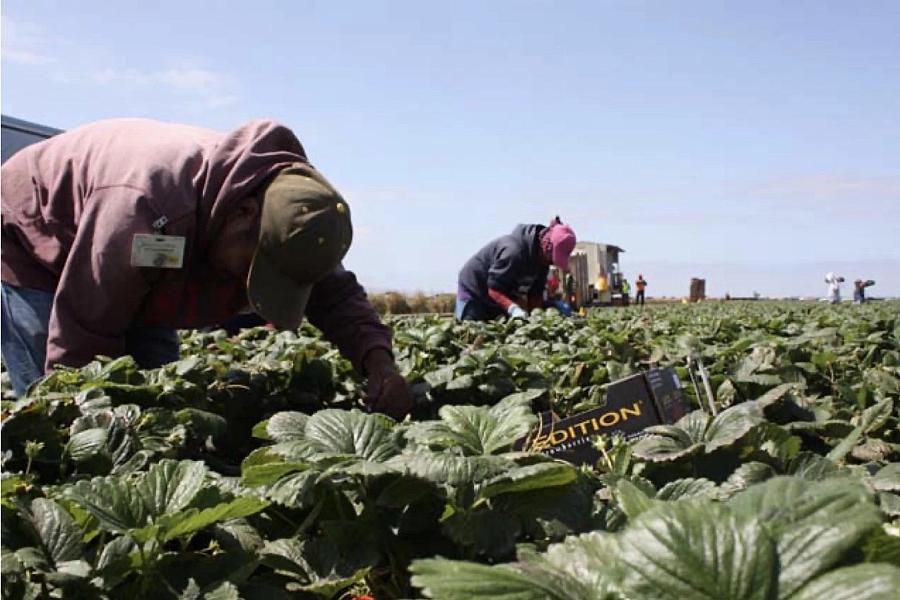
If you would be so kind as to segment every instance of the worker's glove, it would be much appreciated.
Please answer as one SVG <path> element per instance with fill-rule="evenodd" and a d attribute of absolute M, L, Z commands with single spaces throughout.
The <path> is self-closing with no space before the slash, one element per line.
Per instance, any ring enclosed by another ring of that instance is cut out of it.
<path fill-rule="evenodd" d="M 512 319 L 520 318 L 523 319 L 528 319 L 528 313 L 517 304 L 512 304 L 507 310 L 508 315 Z"/>
<path fill-rule="evenodd" d="M 566 302 L 562 300 L 558 300 L 554 302 L 554 307 L 559 311 L 561 315 L 567 317 L 571 317 L 573 313 L 571 306 Z"/>
<path fill-rule="evenodd" d="M 413 407 L 413 398 L 406 380 L 399 373 L 391 355 L 384 349 L 374 349 L 366 355 L 364 366 L 368 380 L 366 405 L 371 411 L 385 414 L 399 421 L 403 420 Z"/>

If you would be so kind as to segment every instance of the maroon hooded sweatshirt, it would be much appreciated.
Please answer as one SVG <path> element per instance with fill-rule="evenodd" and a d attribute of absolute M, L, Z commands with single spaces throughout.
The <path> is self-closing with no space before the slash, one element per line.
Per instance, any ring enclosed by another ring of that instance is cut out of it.
<path fill-rule="evenodd" d="M 299 141 L 289 129 L 273 121 L 253 121 L 227 134 L 194 127 L 139 119 L 115 119 L 86 125 L 21 150 L 2 166 L 2 282 L 55 293 L 47 348 L 47 369 L 57 364 L 81 367 L 98 355 L 119 356 L 125 353 L 125 332 L 136 326 L 191 328 L 218 324 L 249 306 L 244 281 L 218 279 L 207 264 L 207 250 L 222 226 L 226 215 L 283 167 L 308 160 Z M 383 325 L 352 273 L 339 269 L 316 284 L 306 311 L 307 317 L 361 372 L 364 355 L 376 347 L 391 351 L 391 331 Z M 131 267 L 131 249 L 135 233 L 160 233 L 187 238 L 182 270 Z"/>

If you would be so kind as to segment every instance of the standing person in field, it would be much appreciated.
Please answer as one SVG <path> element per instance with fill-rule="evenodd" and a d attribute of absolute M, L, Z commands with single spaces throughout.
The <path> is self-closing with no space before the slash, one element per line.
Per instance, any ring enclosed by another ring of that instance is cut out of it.
<path fill-rule="evenodd" d="M 845 280 L 845 279 L 832 273 L 828 273 L 825 278 L 825 282 L 827 286 L 827 300 L 833 304 L 838 304 L 841 300 L 841 285 Z"/>
<path fill-rule="evenodd" d="M 309 162 L 299 141 L 287 127 L 271 121 L 253 121 L 229 133 L 140 119 L 120 119 L 92 123 L 21 150 L 2 166 L 2 355 L 17 395 L 56 365 L 82 366 L 98 355 L 115 356 L 131 354 L 142 368 L 152 368 L 178 359 L 179 345 L 176 329 L 215 325 L 250 307 L 278 328 L 295 329 L 305 314 L 368 380 L 371 408 L 402 418 L 412 405 L 408 387 L 393 363 L 391 332 L 379 319 L 354 275 L 340 266 L 352 240 L 351 212 L 343 198 Z"/>
<path fill-rule="evenodd" d="M 866 302 L 866 298 L 865 293 L 866 288 L 874 285 L 876 281 L 870 280 L 865 280 L 857 279 L 854 283 L 854 302 L 861 304 Z"/>
<path fill-rule="evenodd" d="M 549 226 L 534 224 L 517 226 L 512 233 L 491 241 L 466 262 L 459 274 L 457 299 L 455 315 L 458 320 L 489 320 L 505 314 L 512 318 L 525 318 L 530 310 L 543 307 L 549 267 L 553 265 L 564 271 L 568 269 L 570 255 L 576 244 L 575 233 L 569 225 L 563 224 L 557 216 Z"/>
<path fill-rule="evenodd" d="M 570 271 L 566 271 L 564 277 L 563 282 L 563 286 L 566 300 L 573 309 L 577 309 L 575 293 L 575 281 L 573 273 Z"/>
<path fill-rule="evenodd" d="M 647 285 L 647 281 L 644 279 L 642 274 L 639 274 L 635 284 L 637 290 L 635 298 L 635 303 L 643 306 L 645 303 L 645 289 Z"/>

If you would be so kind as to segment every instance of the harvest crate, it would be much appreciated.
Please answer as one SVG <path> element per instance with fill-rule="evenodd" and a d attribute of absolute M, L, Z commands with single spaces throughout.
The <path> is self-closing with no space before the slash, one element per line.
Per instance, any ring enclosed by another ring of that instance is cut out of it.
<path fill-rule="evenodd" d="M 577 464 L 595 464 L 602 454 L 593 446 L 593 439 L 602 434 L 620 433 L 629 439 L 641 436 L 645 428 L 654 425 L 673 423 L 686 414 L 681 385 L 674 369 L 655 369 L 620 380 L 609 385 L 605 403 L 601 406 L 563 419 L 554 420 L 551 412 L 542 413 L 539 425 L 528 436 L 518 441 L 515 448 L 521 450 L 525 448 Z"/>

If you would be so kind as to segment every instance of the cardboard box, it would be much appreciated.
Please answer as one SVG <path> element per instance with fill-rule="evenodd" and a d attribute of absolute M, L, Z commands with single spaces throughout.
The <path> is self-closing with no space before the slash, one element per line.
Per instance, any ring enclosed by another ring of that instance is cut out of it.
<path fill-rule="evenodd" d="M 672 367 L 660 370 L 656 369 L 611 383 L 608 387 L 605 405 L 554 422 L 551 413 L 542 413 L 539 425 L 526 437 L 516 443 L 515 448 L 520 450 L 526 448 L 577 464 L 595 464 L 602 454 L 594 448 L 593 441 L 598 435 L 619 433 L 629 439 L 641 436 L 644 429 L 653 425 L 673 423 L 687 413 L 680 382 Z"/>

